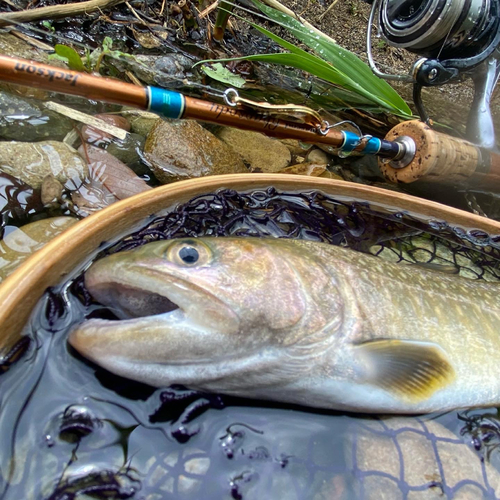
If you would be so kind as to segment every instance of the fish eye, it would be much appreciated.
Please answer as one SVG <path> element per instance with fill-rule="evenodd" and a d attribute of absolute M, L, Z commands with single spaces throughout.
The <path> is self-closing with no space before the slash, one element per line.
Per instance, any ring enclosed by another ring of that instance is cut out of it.
<path fill-rule="evenodd" d="M 196 248 L 188 246 L 186 246 L 180 249 L 178 254 L 181 260 L 185 262 L 187 264 L 194 264 L 198 261 L 199 257 L 199 253 L 196 249 Z"/>
<path fill-rule="evenodd" d="M 205 244 L 199 241 L 193 240 L 176 241 L 168 247 L 166 254 L 167 259 L 176 264 L 183 267 L 187 267 L 204 265 L 211 261 L 212 253 L 209 247 Z"/>

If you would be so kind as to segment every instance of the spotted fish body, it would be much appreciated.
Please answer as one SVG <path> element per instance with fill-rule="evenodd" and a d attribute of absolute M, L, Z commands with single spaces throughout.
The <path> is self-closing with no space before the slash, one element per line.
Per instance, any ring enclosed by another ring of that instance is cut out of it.
<path fill-rule="evenodd" d="M 112 255 L 93 263 L 84 280 L 91 294 L 123 319 L 116 321 L 92 319 L 78 326 L 70 335 L 69 342 L 85 356 L 114 373 L 159 387 L 176 383 L 202 390 L 325 408 L 367 412 L 415 413 L 500 404 L 500 336 L 497 331 L 500 313 L 498 286 L 408 266 L 397 265 L 351 250 L 320 243 L 279 239 L 235 238 L 202 238 L 153 242 L 135 250 Z"/>

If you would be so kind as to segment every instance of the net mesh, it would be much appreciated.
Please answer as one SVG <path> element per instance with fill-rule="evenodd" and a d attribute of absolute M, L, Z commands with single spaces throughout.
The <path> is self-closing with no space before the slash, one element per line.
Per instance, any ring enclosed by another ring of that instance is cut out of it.
<path fill-rule="evenodd" d="M 498 498 L 500 475 L 496 467 L 500 430 L 500 422 L 495 414 L 481 410 L 426 417 L 384 419 L 333 413 L 197 393 L 178 387 L 158 391 L 111 375 L 68 354 L 65 339 L 70 328 L 85 317 L 104 313 L 86 292 L 81 276 L 59 288 L 48 292 L 33 321 L 37 352 L 26 374 L 38 370 L 41 374 L 31 385 L 21 382 L 1 404 L 13 416 L 0 418 L 2 434 L 11 437 L 16 459 L 0 455 L 0 492 L 5 500 L 16 498 L 62 500 L 83 498 L 188 499 L 207 498 L 258 499 L 262 498 L 303 499 L 400 498 Z M 318 192 L 281 192 L 271 188 L 244 193 L 226 190 L 199 196 L 149 221 L 143 228 L 102 250 L 101 255 L 128 250 L 159 239 L 204 236 L 228 236 L 298 238 L 351 247 L 405 265 L 418 263 L 476 279 L 499 280 L 500 238 L 472 229 L 456 228 L 442 221 L 427 221 L 414 214 L 377 209 L 364 202 L 340 200 Z M 15 381 L 21 364 L 5 360 L 4 375 Z M 36 446 L 38 437 L 48 435 L 50 429 L 51 446 Z M 15 405 L 28 395 L 30 399 L 16 414 Z M 78 402 L 79 412 L 67 410 Z M 18 359 L 21 347 L 13 352 Z M 31 431 L 37 438 L 28 440 Z M 43 367 L 57 366 L 52 371 Z"/>

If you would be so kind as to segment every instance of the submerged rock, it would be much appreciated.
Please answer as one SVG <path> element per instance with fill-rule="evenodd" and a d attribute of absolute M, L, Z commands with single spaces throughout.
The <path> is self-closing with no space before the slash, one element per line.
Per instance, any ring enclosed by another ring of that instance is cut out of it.
<path fill-rule="evenodd" d="M 326 171 L 326 164 L 319 164 L 311 162 L 305 162 L 299 164 L 293 165 L 282 170 L 278 172 L 281 173 L 300 175 L 313 176 L 315 177 L 320 176 Z"/>
<path fill-rule="evenodd" d="M 176 88 L 184 85 L 183 81 L 189 74 L 194 61 L 180 53 L 171 53 L 164 56 L 150 55 L 137 55 L 132 58 L 125 58 L 113 61 L 113 64 L 122 71 L 129 69 L 142 81 L 150 85 L 157 85 L 169 88 Z"/>
<path fill-rule="evenodd" d="M 145 157 L 157 179 L 162 183 L 167 183 L 190 178 L 210 175 L 248 172 L 238 154 L 196 122 L 191 120 L 159 121 L 148 136 L 145 146 Z"/>
<path fill-rule="evenodd" d="M 318 148 L 313 148 L 315 149 L 310 150 L 307 155 L 307 161 L 313 163 L 322 164 L 326 165 L 329 163 L 330 159 L 329 155 L 322 150 Z"/>
<path fill-rule="evenodd" d="M 260 172 L 273 173 L 278 172 L 288 166 L 291 160 L 291 154 L 288 148 L 278 140 L 272 139 L 260 133 L 226 127 L 218 132 L 218 137 L 240 155 L 249 166 L 252 172 Z"/>
<path fill-rule="evenodd" d="M 131 167 L 140 161 L 142 152 L 144 149 L 144 145 L 145 141 L 144 137 L 134 133 L 129 133 L 124 140 L 114 139 L 108 146 L 106 150 L 120 161 Z"/>
<path fill-rule="evenodd" d="M 359 496 L 367 500 L 373 499 L 398 500 L 404 498 L 413 499 L 438 500 L 444 498 L 478 499 L 486 497 L 482 493 L 488 491 L 488 498 L 496 498 L 500 493 L 500 473 L 490 464 L 484 461 L 460 438 L 436 421 L 410 417 L 396 417 L 385 419 L 369 421 L 354 425 L 346 446 L 349 467 L 355 472 L 354 487 Z"/>
<path fill-rule="evenodd" d="M 0 137 L 7 140 L 21 140 L 25 142 L 31 142 L 41 140 L 62 140 L 69 131 L 73 129 L 73 124 L 72 120 L 54 111 L 49 110 L 35 100 L 14 95 L 2 91 L 0 94 Z"/>
<path fill-rule="evenodd" d="M 43 179 L 41 187 L 41 200 L 44 205 L 54 203 L 58 203 L 62 201 L 63 187 L 61 183 L 51 174 L 49 174 Z"/>
<path fill-rule="evenodd" d="M 72 217 L 55 217 L 53 218 L 45 219 L 30 223 L 14 230 L 5 236 L 0 242 L 0 281 L 4 280 L 7 276 L 15 270 L 22 262 L 56 236 L 79 220 Z"/>
<path fill-rule="evenodd" d="M 32 60 L 44 63 L 49 63 L 54 66 L 65 66 L 61 61 L 54 60 L 50 61 L 48 59 L 48 51 L 42 50 L 12 34 L 7 32 L 0 32 L 0 53 L 9 55 L 9 56 Z"/>
<path fill-rule="evenodd" d="M 156 125 L 163 120 L 156 115 L 152 113 L 138 110 L 134 110 L 133 114 L 128 115 L 131 126 L 131 132 L 132 132 L 144 137 L 147 137 L 150 132 L 154 127 Z"/>
<path fill-rule="evenodd" d="M 52 174 L 62 185 L 71 180 L 72 185 L 78 186 L 84 178 L 88 176 L 89 171 L 87 166 L 76 150 L 64 143 L 55 141 L 46 141 L 35 143 L 15 142 L 0 142 L 0 171 L 10 174 L 36 189 L 41 187 L 43 180 L 47 175 Z"/>

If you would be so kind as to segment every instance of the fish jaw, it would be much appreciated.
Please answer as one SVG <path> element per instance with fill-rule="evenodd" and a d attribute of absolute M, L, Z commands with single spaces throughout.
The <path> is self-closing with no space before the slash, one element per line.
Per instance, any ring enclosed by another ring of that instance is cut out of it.
<path fill-rule="evenodd" d="M 284 362 L 281 351 L 273 348 L 262 350 L 239 349 L 237 345 L 230 343 L 225 335 L 198 329 L 187 320 L 180 317 L 181 313 L 177 310 L 169 314 L 114 322 L 96 319 L 89 320 L 70 334 L 69 343 L 87 358 L 113 373 L 157 387 L 162 387 L 174 384 L 183 384 L 194 389 L 243 395 L 245 388 L 253 388 L 274 383 L 287 377 L 289 373 L 281 373 Z M 141 338 L 148 339 L 142 343 Z"/>
<path fill-rule="evenodd" d="M 217 350 L 221 351 L 233 338 L 237 338 L 240 327 L 239 317 L 228 305 L 205 289 L 185 280 L 180 274 L 160 260 L 150 259 L 146 265 L 137 261 L 126 261 L 129 265 L 123 266 L 123 255 L 117 254 L 104 260 L 98 261 L 85 274 L 85 284 L 95 299 L 107 306 L 120 318 L 132 318 L 118 321 L 94 319 L 83 323 L 69 334 L 69 343 L 86 357 L 104 367 L 120 359 L 138 363 L 157 362 L 183 363 L 208 358 Z M 144 307 L 153 314 L 141 316 L 137 310 Z M 160 312 L 164 306 L 167 312 Z M 152 306 L 147 302 L 155 302 Z"/>

